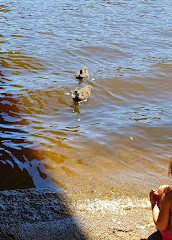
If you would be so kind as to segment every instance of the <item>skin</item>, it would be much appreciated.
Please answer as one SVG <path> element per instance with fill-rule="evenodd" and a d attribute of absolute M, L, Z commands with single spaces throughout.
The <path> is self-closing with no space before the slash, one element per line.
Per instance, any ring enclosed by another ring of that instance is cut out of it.
<path fill-rule="evenodd" d="M 152 189 L 150 191 L 150 200 L 152 207 L 153 220 L 157 229 L 162 232 L 163 231 L 167 228 L 169 221 L 170 211 L 172 208 L 172 187 L 171 187 L 167 185 L 163 185 L 159 187 L 158 191 L 156 191 Z"/>

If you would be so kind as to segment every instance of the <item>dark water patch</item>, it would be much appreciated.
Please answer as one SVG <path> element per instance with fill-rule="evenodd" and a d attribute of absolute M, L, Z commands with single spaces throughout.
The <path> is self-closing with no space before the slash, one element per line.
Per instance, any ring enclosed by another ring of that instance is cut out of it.
<path fill-rule="evenodd" d="M 37 151 L 34 147 L 32 140 L 28 141 L 28 127 L 29 123 L 26 119 L 21 117 L 20 102 L 14 94 L 6 93 L 2 92 L 0 96 L 0 152 L 1 166 L 0 170 L 1 182 L 1 190 L 10 189 L 23 188 L 40 187 L 47 186 L 48 178 L 44 172 L 43 165 L 39 164 L 39 160 L 43 160 L 42 155 L 37 156 Z M 3 78 L 3 84 L 7 83 Z"/>
<path fill-rule="evenodd" d="M 11 51 L 13 52 L 1 52 L 1 64 L 3 68 L 8 69 L 28 69 L 30 72 L 35 73 L 35 70 L 45 70 L 44 66 L 33 58 L 32 57 L 28 57 L 24 55 L 21 54 L 21 52 Z"/>
<path fill-rule="evenodd" d="M 0 170 L 1 172 L 0 177 L 1 175 L 1 190 L 9 189 L 22 188 L 34 187 L 35 186 L 33 182 L 32 178 L 28 173 L 28 171 L 24 168 L 23 164 L 25 161 L 23 156 L 24 152 L 21 151 L 22 147 L 22 144 L 24 144 L 24 140 L 21 139 L 26 133 L 21 130 L 16 128 L 16 124 L 20 124 L 20 119 L 18 115 L 18 110 L 15 104 L 17 102 L 12 97 L 12 95 L 8 95 L 4 96 L 1 95 L 0 106 L 1 111 L 0 118 L 0 146 L 1 166 Z"/>
<path fill-rule="evenodd" d="M 11 166 L 11 162 L 9 159 L 10 163 L 2 161 L 4 162 L 1 162 L 0 160 L 0 177 L 1 185 L 0 190 L 3 191 L 1 190 L 19 189 L 24 189 L 36 187 L 35 186 L 32 179 L 32 178 L 28 173 L 26 169 L 21 170 L 18 166 L 17 164 L 13 164 L 13 166 Z"/>
<path fill-rule="evenodd" d="M 137 108 L 137 106 L 134 110 L 133 108 L 133 112 L 126 112 L 127 115 L 130 114 L 132 115 L 129 119 L 137 121 L 142 121 L 146 122 L 150 124 L 153 123 L 154 125 L 157 124 L 158 126 L 158 120 L 160 121 L 159 124 L 162 122 L 164 123 L 167 121 L 168 123 L 168 118 L 171 114 L 172 116 L 172 111 L 171 107 L 165 106 L 161 108 L 160 106 L 151 104 L 153 105 L 148 105 L 148 108 L 141 106 Z"/>
<path fill-rule="evenodd" d="M 0 7 L 0 12 L 1 12 L 5 13 L 10 11 L 9 7 L 7 6 L 9 5 L 5 5 L 1 4 Z"/>

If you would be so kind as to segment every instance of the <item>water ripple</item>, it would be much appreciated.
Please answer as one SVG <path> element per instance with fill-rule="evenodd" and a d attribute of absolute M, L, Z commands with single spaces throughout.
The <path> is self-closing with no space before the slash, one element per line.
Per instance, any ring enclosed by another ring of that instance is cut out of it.
<path fill-rule="evenodd" d="M 7 0 L 5 4 L 0 6 L 2 17 L 0 40 L 1 45 L 0 74 L 0 149 L 2 172 L 2 188 L 33 187 L 48 186 L 51 181 L 67 189 L 72 189 L 73 181 L 77 184 L 88 180 L 89 184 L 96 183 L 101 185 L 106 182 L 110 185 L 119 182 L 118 175 L 122 182 L 129 182 L 126 178 L 126 172 L 130 177 L 130 181 L 140 184 L 141 174 L 137 176 L 138 169 L 143 173 L 147 170 L 143 177 L 148 186 L 152 183 L 157 184 L 156 180 L 160 174 L 166 176 L 165 162 L 171 148 L 171 71 L 172 67 L 171 60 L 171 2 L 156 1 L 156 7 L 153 1 L 94 1 L 42 1 L 15 1 L 11 2 Z M 72 100 L 72 91 L 89 84 L 93 87 L 89 101 L 78 104 Z M 79 82 L 74 75 L 82 66 L 87 66 L 89 70 L 89 78 Z M 13 184 L 7 177 L 11 173 Z"/>

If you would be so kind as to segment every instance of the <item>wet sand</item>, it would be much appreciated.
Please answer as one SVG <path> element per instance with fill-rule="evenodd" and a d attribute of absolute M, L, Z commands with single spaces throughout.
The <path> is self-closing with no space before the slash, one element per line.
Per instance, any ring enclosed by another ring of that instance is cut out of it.
<path fill-rule="evenodd" d="M 91 213 L 87 210 L 83 211 L 82 209 L 78 210 L 73 204 L 67 202 L 62 192 L 54 192 L 47 189 L 41 190 L 30 189 L 26 190 L 13 190 L 0 192 L 0 227 L 1 225 L 0 239 L 37 239 L 46 240 L 50 239 L 69 240 L 86 239 L 90 240 L 105 239 L 109 240 L 114 239 L 128 240 L 130 239 L 135 240 L 146 239 L 157 230 L 153 227 L 151 227 L 152 220 L 151 209 L 147 207 L 141 209 L 136 207 L 129 207 L 116 213 L 108 210 L 103 212 L 99 211 L 95 211 Z"/>

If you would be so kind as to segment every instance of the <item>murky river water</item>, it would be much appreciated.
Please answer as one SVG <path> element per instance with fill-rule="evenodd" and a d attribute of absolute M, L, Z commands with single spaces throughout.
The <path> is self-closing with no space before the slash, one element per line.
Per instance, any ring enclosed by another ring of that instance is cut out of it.
<path fill-rule="evenodd" d="M 7 0 L 0 4 L 0 110 L 0 169 L 1 189 L 58 187 L 82 197 L 114 195 L 118 193 L 127 194 L 131 196 L 134 192 L 141 195 L 148 194 L 150 188 L 168 182 L 167 171 L 168 158 L 171 154 L 172 132 L 172 89 L 171 85 L 172 75 L 172 1 L 135 0 L 97 1 L 91 0 L 65 1 L 45 1 Z M 89 84 L 93 86 L 89 101 L 77 105 L 72 98 L 72 90 Z M 75 78 L 75 74 L 82 66 L 88 66 L 89 78 L 81 82 Z"/>

